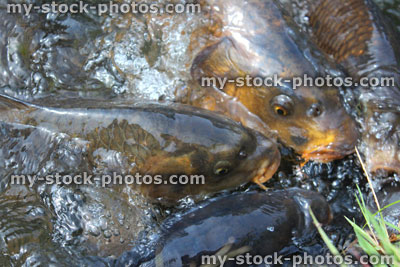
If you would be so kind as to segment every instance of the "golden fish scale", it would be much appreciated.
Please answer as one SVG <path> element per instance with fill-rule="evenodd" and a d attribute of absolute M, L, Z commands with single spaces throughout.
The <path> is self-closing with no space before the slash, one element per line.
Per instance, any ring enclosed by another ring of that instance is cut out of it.
<path fill-rule="evenodd" d="M 142 129 L 139 125 L 133 124 L 129 124 L 127 120 L 123 120 L 119 122 L 115 119 L 108 127 L 98 127 L 92 132 L 87 135 L 87 139 L 89 142 L 89 149 L 90 151 L 89 156 L 94 151 L 101 148 L 108 150 L 121 151 L 128 159 L 130 164 L 135 163 L 139 169 L 144 162 L 154 151 L 158 151 L 160 148 L 159 142 L 149 133 Z"/>

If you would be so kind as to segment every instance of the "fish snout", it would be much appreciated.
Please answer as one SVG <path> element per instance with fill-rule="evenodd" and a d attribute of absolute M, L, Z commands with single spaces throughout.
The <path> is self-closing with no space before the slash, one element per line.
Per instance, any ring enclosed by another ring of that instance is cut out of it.
<path fill-rule="evenodd" d="M 386 151 L 380 150 L 376 150 L 366 155 L 366 166 L 368 171 L 372 174 L 377 176 L 386 177 L 395 174 L 400 175 L 400 151 L 387 149 Z"/>
<path fill-rule="evenodd" d="M 257 143 L 257 146 L 254 157 L 261 159 L 263 158 L 267 159 L 271 159 L 271 161 L 275 160 L 279 160 L 280 162 L 280 155 L 279 150 L 277 144 L 274 140 L 268 138 L 264 135 L 259 132 L 255 132 L 256 139 Z M 278 154 L 278 159 L 276 158 L 277 156 Z"/>
<path fill-rule="evenodd" d="M 330 128 L 335 134 L 334 142 L 332 146 L 333 150 L 334 150 L 343 155 L 347 155 L 353 153 L 357 144 L 358 140 L 360 136 L 359 129 L 355 120 L 343 109 L 337 114 L 330 119 L 331 122 L 329 126 Z"/>
<path fill-rule="evenodd" d="M 314 160 L 325 163 L 333 160 L 340 159 L 350 154 L 354 153 L 355 147 L 356 146 L 360 135 L 356 123 L 347 113 L 337 117 L 331 118 L 330 123 L 327 124 L 324 131 L 320 131 L 316 130 L 311 132 L 316 135 L 311 137 L 308 146 L 302 154 L 302 157 L 307 160 Z"/>
<path fill-rule="evenodd" d="M 356 146 L 359 139 L 360 135 L 358 128 L 354 120 L 349 117 L 349 119 L 342 124 L 337 130 L 337 135 L 335 144 L 332 146 L 334 151 L 336 151 L 340 154 L 344 156 L 354 153 L 355 149 Z"/>
<path fill-rule="evenodd" d="M 278 168 L 280 164 L 281 156 L 277 144 L 260 133 L 257 132 L 256 135 L 258 147 L 256 148 L 255 158 L 258 159 L 256 162 L 260 162 L 256 169 L 256 172 L 253 181 L 259 185 L 267 181 L 274 175 Z"/>

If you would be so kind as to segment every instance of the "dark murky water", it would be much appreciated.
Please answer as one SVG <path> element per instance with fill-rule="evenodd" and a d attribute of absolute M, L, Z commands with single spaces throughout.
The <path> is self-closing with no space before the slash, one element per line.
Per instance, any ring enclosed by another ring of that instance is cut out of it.
<path fill-rule="evenodd" d="M 7 14 L 4 8 L 7 1 L 0 1 L 0 68 L 0 87 L 2 92 L 22 98 L 41 98 L 50 94 L 108 99 L 120 95 L 156 100 L 162 97 L 173 101 L 174 91 L 185 86 L 190 77 L 189 71 L 193 53 L 188 52 L 191 33 L 206 22 L 200 15 L 188 14 L 161 16 L 105 15 L 101 17 L 94 14 L 64 15 L 34 13 L 28 16 Z M 0 266 L 78 265 L 107 264 L 105 257 L 112 255 L 116 256 L 133 247 L 145 251 L 147 244 L 144 240 L 157 230 L 164 218 L 177 211 L 183 211 L 193 206 L 193 199 L 185 199 L 177 207 L 169 208 L 149 204 L 137 194 L 126 189 L 123 196 L 116 195 L 111 189 L 41 185 L 33 188 L 9 186 L 10 173 L 35 173 L 42 175 L 54 172 L 75 173 L 85 170 L 85 160 L 82 156 L 83 145 L 71 138 L 28 127 L 10 127 L 2 125 L 0 129 L 0 195 Z M 355 191 L 355 185 L 363 185 L 365 181 L 357 159 L 353 156 L 328 164 L 307 163 L 303 171 L 293 169 L 289 151 L 281 150 L 285 160 L 275 178 L 267 185 L 275 188 L 298 187 L 317 191 L 323 194 L 330 203 L 335 216 L 334 222 L 327 229 L 335 243 L 341 248 L 352 241 L 351 230 L 342 216 L 357 217 L 358 212 L 352 197 Z M 400 30 L 400 0 L 379 0 L 379 5 Z M 305 251 L 321 252 L 321 244 L 318 240 L 303 247 Z M 237 191 L 258 190 L 256 186 L 250 185 Z"/>

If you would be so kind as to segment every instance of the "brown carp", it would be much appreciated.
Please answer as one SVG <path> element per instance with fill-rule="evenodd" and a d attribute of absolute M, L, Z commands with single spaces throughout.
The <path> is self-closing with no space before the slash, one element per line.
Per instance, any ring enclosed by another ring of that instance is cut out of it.
<path fill-rule="evenodd" d="M 248 126 L 266 134 L 273 132 L 283 144 L 292 148 L 304 158 L 325 162 L 340 158 L 353 152 L 358 136 L 355 123 L 342 106 L 337 87 L 325 87 L 301 86 L 295 90 L 290 83 L 268 87 L 241 86 L 234 83 L 227 83 L 224 88 L 206 87 L 201 79 L 211 77 L 231 80 L 248 75 L 255 77 L 270 77 L 277 76 L 286 79 L 307 75 L 314 78 L 324 76 L 329 68 L 334 69 L 333 65 L 327 65 L 325 57 L 318 58 L 309 51 L 314 47 L 305 36 L 293 29 L 291 20 L 284 16 L 280 8 L 274 1 L 240 0 L 229 1 L 211 0 L 206 2 L 210 10 L 210 16 L 215 23 L 207 32 L 211 36 L 193 62 L 191 71 L 193 79 L 200 84 L 202 88 L 191 88 L 183 99 L 191 104 L 224 113 Z"/>
<path fill-rule="evenodd" d="M 138 186 L 143 194 L 152 198 L 162 198 L 168 200 L 175 200 L 188 195 L 196 195 L 231 188 L 252 180 L 258 183 L 268 180 L 278 168 L 280 161 L 280 155 L 276 145 L 261 134 L 246 128 L 236 122 L 208 111 L 182 105 L 140 104 L 132 106 L 121 106 L 117 107 L 99 103 L 91 107 L 83 100 L 76 100 L 77 108 L 64 108 L 46 107 L 30 104 L 5 96 L 0 96 L 0 121 L 7 124 L 26 125 L 56 133 L 64 134 L 83 141 L 91 169 L 101 173 L 108 171 L 115 171 L 122 174 L 161 175 L 164 182 L 150 185 L 142 184 Z M 168 182 L 169 175 L 204 176 L 203 184 L 173 184 Z"/>
<path fill-rule="evenodd" d="M 324 52 L 331 55 L 344 66 L 352 78 L 360 84 L 361 79 L 366 78 L 383 80 L 392 79 L 392 85 L 382 84 L 372 86 L 362 86 L 359 101 L 359 105 L 361 112 L 360 121 L 363 127 L 363 135 L 360 147 L 366 158 L 367 170 L 374 173 L 381 169 L 390 173 L 395 172 L 400 173 L 400 48 L 399 43 L 400 35 L 391 22 L 384 17 L 377 6 L 370 0 L 320 0 L 316 1 L 309 1 L 308 14 L 314 41 Z"/>

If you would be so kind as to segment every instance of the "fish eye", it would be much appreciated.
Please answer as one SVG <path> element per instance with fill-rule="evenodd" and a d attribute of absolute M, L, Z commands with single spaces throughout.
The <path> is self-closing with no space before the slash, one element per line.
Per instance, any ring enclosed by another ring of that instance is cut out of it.
<path fill-rule="evenodd" d="M 272 99 L 271 104 L 275 113 L 276 114 L 280 116 L 287 116 L 291 114 L 293 110 L 293 105 L 294 107 L 293 101 L 289 96 L 285 95 L 279 95 L 277 96 L 276 96 Z"/>
<path fill-rule="evenodd" d="M 220 168 L 216 170 L 215 173 L 217 175 L 221 176 L 229 173 L 229 169 L 225 168 Z"/>
<path fill-rule="evenodd" d="M 284 108 L 279 106 L 275 106 L 274 109 L 276 114 L 282 116 L 286 116 L 288 115 L 288 111 Z"/>
<path fill-rule="evenodd" d="M 220 161 L 215 165 L 214 169 L 214 173 L 219 176 L 221 176 L 225 175 L 229 173 L 231 168 L 231 164 L 227 161 Z"/>
<path fill-rule="evenodd" d="M 247 152 L 243 149 L 238 153 L 240 154 L 238 154 L 240 158 L 246 158 L 247 156 Z"/>
<path fill-rule="evenodd" d="M 310 107 L 307 111 L 307 115 L 310 117 L 317 117 L 321 115 L 322 113 L 322 108 L 319 103 L 315 103 L 310 106 Z"/>

